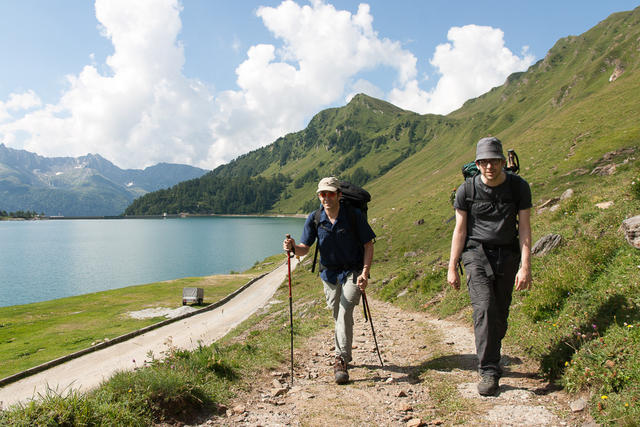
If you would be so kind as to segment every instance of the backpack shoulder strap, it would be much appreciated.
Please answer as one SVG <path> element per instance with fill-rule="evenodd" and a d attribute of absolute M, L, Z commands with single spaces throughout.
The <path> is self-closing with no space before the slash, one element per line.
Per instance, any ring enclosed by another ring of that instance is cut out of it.
<path fill-rule="evenodd" d="M 319 207 L 314 213 L 314 219 L 313 219 L 316 231 L 320 222 L 321 215 L 322 213 L 323 207 Z"/>
<path fill-rule="evenodd" d="M 478 175 L 475 175 L 465 180 L 464 184 L 465 192 L 465 201 L 468 212 L 471 208 L 471 206 L 475 201 L 476 189 L 475 184 L 475 180 Z"/>

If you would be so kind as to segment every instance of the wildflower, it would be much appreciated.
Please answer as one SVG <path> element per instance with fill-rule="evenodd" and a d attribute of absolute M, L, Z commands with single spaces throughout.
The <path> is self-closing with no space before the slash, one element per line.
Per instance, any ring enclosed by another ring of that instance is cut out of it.
<path fill-rule="evenodd" d="M 564 365 L 566 366 L 569 366 L 569 362 L 567 361 L 566 360 Z"/>
<path fill-rule="evenodd" d="M 595 330 L 597 330 L 597 325 L 596 324 L 592 324 L 592 328 Z"/>
<path fill-rule="evenodd" d="M 602 394 L 601 399 L 604 400 L 608 399 L 608 396 L 607 395 L 603 395 Z"/>
<path fill-rule="evenodd" d="M 624 406 L 627 407 L 629 407 L 629 403 L 627 402 L 625 402 Z"/>
<path fill-rule="evenodd" d="M 132 391 L 131 387 L 128 391 L 128 393 L 131 393 Z"/>
<path fill-rule="evenodd" d="M 633 328 L 633 325 L 630 324 L 626 326 L 629 328 Z"/>

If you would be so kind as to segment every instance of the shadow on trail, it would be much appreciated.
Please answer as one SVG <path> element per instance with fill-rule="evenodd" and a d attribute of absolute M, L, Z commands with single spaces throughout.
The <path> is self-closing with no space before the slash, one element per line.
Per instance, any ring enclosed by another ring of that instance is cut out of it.
<path fill-rule="evenodd" d="M 404 382 L 414 384 L 422 381 L 419 377 L 428 371 L 451 372 L 455 370 L 461 370 L 475 373 L 477 370 L 478 360 L 475 354 L 455 354 L 453 355 L 440 356 L 415 365 L 406 365 L 402 366 L 394 364 L 386 363 L 383 368 L 378 364 L 364 364 L 359 366 L 372 371 L 383 371 L 388 373 L 401 374 L 405 374 L 402 376 L 394 376 L 394 382 Z M 510 370 L 509 367 L 523 364 L 521 358 L 504 355 L 501 362 L 505 366 L 504 373 L 504 377 L 519 378 L 530 378 L 533 374 L 519 372 Z M 390 377 L 377 375 L 366 380 L 385 381 Z"/>

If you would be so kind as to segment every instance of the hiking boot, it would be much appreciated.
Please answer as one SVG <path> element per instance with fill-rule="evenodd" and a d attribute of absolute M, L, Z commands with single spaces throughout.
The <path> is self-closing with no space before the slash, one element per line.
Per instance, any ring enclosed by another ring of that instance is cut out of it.
<path fill-rule="evenodd" d="M 336 356 L 334 364 L 334 372 L 335 380 L 337 384 L 346 384 L 349 380 L 349 376 L 347 370 L 347 365 L 344 360 L 341 356 Z"/>
<path fill-rule="evenodd" d="M 477 386 L 478 393 L 483 396 L 491 396 L 495 395 L 498 390 L 499 386 L 499 379 L 497 376 L 489 375 L 483 375 L 480 381 Z"/>

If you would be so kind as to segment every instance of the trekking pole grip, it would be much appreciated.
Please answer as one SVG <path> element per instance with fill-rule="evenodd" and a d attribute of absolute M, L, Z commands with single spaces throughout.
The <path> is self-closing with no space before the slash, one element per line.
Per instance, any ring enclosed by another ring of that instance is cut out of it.
<path fill-rule="evenodd" d="M 295 250 L 292 251 L 288 249 L 287 254 L 289 258 L 293 258 L 295 255 Z M 285 235 L 286 239 L 290 239 L 291 237 L 291 235 L 289 234 L 287 234 Z"/>

